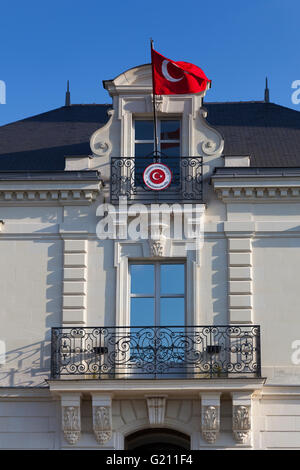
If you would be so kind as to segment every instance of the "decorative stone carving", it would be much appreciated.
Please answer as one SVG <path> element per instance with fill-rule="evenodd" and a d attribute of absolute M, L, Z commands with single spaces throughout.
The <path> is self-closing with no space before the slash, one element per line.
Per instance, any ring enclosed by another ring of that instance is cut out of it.
<path fill-rule="evenodd" d="M 58 190 L 51 189 L 45 190 L 37 189 L 34 191 L 29 190 L 24 191 L 20 191 L 17 189 L 14 191 L 4 191 L 0 190 L 0 206 L 3 200 L 6 203 L 10 202 L 14 203 L 16 202 L 24 204 L 30 204 L 33 202 L 36 204 L 48 203 L 54 201 L 62 201 L 66 205 L 75 205 L 80 201 L 83 206 L 94 201 L 102 188 L 102 182 L 101 181 L 95 184 L 93 189 L 86 189 L 79 187 L 78 189 Z"/>
<path fill-rule="evenodd" d="M 150 251 L 151 255 L 155 257 L 162 257 L 164 256 L 165 246 L 165 240 L 163 239 L 157 240 L 149 239 L 149 243 Z"/>
<path fill-rule="evenodd" d="M 248 440 L 251 428 L 250 406 L 237 405 L 233 407 L 233 434 L 236 441 L 243 444 Z"/>
<path fill-rule="evenodd" d="M 161 95 L 156 95 L 155 98 L 155 108 L 157 112 L 162 112 L 163 108 L 163 96 Z M 152 97 L 152 100 L 154 100 L 154 97 Z"/>
<path fill-rule="evenodd" d="M 114 110 L 110 108 L 107 112 L 109 119 L 107 123 L 93 133 L 90 139 L 90 145 L 92 153 L 98 156 L 104 156 L 107 152 L 111 150 L 111 144 L 109 138 L 109 129 L 112 125 L 114 114 Z"/>
<path fill-rule="evenodd" d="M 62 425 L 65 439 L 69 444 L 74 445 L 77 443 L 80 438 L 81 431 L 80 408 L 79 406 L 64 406 L 62 416 Z"/>
<path fill-rule="evenodd" d="M 94 432 L 97 442 L 101 445 L 110 440 L 112 436 L 112 428 L 111 407 L 109 406 L 93 406 L 93 426 Z"/>
<path fill-rule="evenodd" d="M 213 155 L 217 150 L 217 143 L 212 141 L 213 140 L 205 140 L 204 142 L 203 140 L 201 147 L 204 154 L 209 155 Z"/>
<path fill-rule="evenodd" d="M 97 149 L 97 155 L 103 155 L 108 152 L 109 148 L 109 144 L 106 142 L 103 141 L 95 143 L 95 149 Z"/>
<path fill-rule="evenodd" d="M 205 107 L 201 107 L 199 110 L 199 116 L 201 120 L 204 127 L 210 133 L 204 133 L 202 142 L 199 144 L 202 151 L 204 155 L 210 156 L 217 155 L 221 155 L 224 145 L 224 141 L 222 137 L 216 129 L 214 129 L 208 124 L 206 120 L 207 116 L 207 111 Z M 212 136 L 213 133 L 213 138 L 207 136 Z"/>
<path fill-rule="evenodd" d="M 219 432 L 220 421 L 219 418 L 219 407 L 210 405 L 203 407 L 202 412 L 202 434 L 204 439 L 210 444 L 215 443 Z"/>
<path fill-rule="evenodd" d="M 165 414 L 166 402 L 166 398 L 164 397 L 147 397 L 147 405 L 148 409 L 149 423 L 152 425 L 160 425 L 164 424 Z"/>

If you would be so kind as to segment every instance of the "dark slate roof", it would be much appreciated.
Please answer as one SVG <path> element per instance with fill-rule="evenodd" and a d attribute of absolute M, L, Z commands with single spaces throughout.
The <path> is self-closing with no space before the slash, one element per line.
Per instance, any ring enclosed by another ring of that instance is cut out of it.
<path fill-rule="evenodd" d="M 250 155 L 250 165 L 256 167 L 285 167 L 300 166 L 300 112 L 295 110 L 271 103 L 259 102 L 233 102 L 231 103 L 205 103 L 204 106 L 208 112 L 207 121 L 223 135 L 225 142 L 224 155 Z"/>
<path fill-rule="evenodd" d="M 93 132 L 104 125 L 108 119 L 107 110 L 113 106 L 104 104 L 76 105 L 66 106 L 0 127 L 0 171 L 7 170 L 30 170 L 49 171 L 64 170 L 65 165 L 64 156 L 69 155 L 91 155 L 89 140 Z"/>
<path fill-rule="evenodd" d="M 106 104 L 96 104 L 66 106 L 35 116 L 0 127 L 0 171 L 52 171 L 63 170 L 65 165 L 64 159 L 65 155 L 87 155 L 91 153 L 89 142 L 90 137 L 95 130 L 103 126 L 108 120 L 107 110 L 113 106 Z M 251 166 L 260 167 L 300 167 L 300 112 L 271 103 L 259 102 L 241 102 L 213 103 L 205 102 L 205 106 L 208 112 L 207 121 L 223 135 L 225 142 L 224 155 L 251 155 Z"/>

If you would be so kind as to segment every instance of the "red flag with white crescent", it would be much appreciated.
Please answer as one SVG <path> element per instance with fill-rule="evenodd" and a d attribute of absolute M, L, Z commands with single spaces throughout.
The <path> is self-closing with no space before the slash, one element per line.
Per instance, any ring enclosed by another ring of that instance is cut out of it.
<path fill-rule="evenodd" d="M 152 48 L 151 52 L 152 58 L 153 84 L 153 94 L 158 95 L 184 94 L 199 93 L 206 90 L 207 86 L 211 81 L 206 76 L 202 69 L 193 64 L 181 61 L 177 62 L 168 59 L 160 54 Z"/>

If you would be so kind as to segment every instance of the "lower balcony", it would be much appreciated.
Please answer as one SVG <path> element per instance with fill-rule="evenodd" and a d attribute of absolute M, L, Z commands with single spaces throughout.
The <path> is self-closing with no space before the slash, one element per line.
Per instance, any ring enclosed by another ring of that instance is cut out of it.
<path fill-rule="evenodd" d="M 254 325 L 226 325 L 224 326 L 156 326 L 134 327 L 130 326 L 120 327 L 70 327 L 52 328 L 51 359 L 51 376 L 52 380 L 63 379 L 174 379 L 216 379 L 239 378 L 261 378 L 260 326 Z"/>

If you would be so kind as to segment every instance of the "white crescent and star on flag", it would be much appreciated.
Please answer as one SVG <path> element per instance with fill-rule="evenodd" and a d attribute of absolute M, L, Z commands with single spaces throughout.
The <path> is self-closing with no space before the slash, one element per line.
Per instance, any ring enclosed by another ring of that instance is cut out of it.
<path fill-rule="evenodd" d="M 183 79 L 184 77 L 184 75 L 180 78 L 177 79 L 171 76 L 168 71 L 168 63 L 171 62 L 167 60 L 163 60 L 162 65 L 162 73 L 165 78 L 169 81 L 172 82 L 177 82 Z M 174 64 L 173 64 L 173 65 L 177 66 Z"/>

